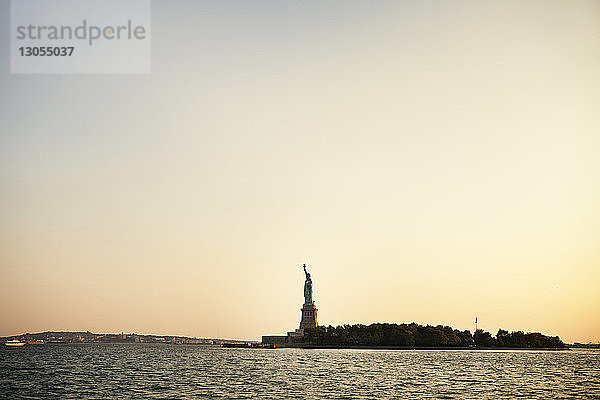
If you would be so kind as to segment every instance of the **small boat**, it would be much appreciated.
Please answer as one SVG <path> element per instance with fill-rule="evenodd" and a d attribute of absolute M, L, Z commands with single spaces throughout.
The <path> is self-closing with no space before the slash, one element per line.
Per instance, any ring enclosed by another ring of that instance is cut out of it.
<path fill-rule="evenodd" d="M 46 343 L 42 340 L 29 340 L 25 343 L 35 345 L 42 345 Z"/>
<path fill-rule="evenodd" d="M 20 347 L 25 345 L 25 343 L 15 339 L 5 342 L 6 347 L 7 346 L 14 347 Z"/>

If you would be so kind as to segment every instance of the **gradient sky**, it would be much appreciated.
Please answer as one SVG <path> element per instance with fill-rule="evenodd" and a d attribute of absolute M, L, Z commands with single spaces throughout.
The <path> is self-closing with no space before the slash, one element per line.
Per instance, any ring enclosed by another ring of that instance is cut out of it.
<path fill-rule="evenodd" d="M 294 329 L 299 325 L 303 281 L 302 262 L 309 265 L 321 324 L 386 322 L 440 324 L 471 330 L 476 315 L 481 328 L 536 331 L 559 336 L 565 341 L 600 342 L 600 1 L 377 1 L 226 2 L 156 1 L 152 3 L 152 74 L 143 75 L 11 75 L 9 57 L 9 1 L 0 0 L 0 335 L 49 330 L 89 330 L 95 332 L 128 332 L 253 339 Z"/>

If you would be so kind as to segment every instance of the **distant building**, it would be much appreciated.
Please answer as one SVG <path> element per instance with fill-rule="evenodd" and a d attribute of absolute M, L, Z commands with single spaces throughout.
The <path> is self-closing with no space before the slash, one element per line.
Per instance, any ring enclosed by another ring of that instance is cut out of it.
<path fill-rule="evenodd" d="M 267 344 L 284 344 L 288 342 L 288 336 L 280 335 L 265 335 L 267 336 L 262 336 L 262 343 Z"/>

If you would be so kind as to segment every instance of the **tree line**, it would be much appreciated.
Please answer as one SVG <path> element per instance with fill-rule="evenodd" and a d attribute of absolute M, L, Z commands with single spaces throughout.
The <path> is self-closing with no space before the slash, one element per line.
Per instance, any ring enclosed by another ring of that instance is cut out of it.
<path fill-rule="evenodd" d="M 414 323 L 406 324 L 375 323 L 370 325 L 357 324 L 353 325 L 331 326 L 322 326 L 304 330 L 304 342 L 311 345 L 338 346 L 368 346 L 427 347 L 501 347 L 524 348 L 561 348 L 566 347 L 558 336 L 550 337 L 538 333 L 510 332 L 500 329 L 495 338 L 488 332 L 478 329 L 473 336 L 469 330 L 462 331 L 446 326 L 425 326 Z"/>
<path fill-rule="evenodd" d="M 522 331 L 514 331 L 509 333 L 508 331 L 501 329 L 498 330 L 496 337 L 492 337 L 490 333 L 479 329 L 474 333 L 474 342 L 476 346 L 487 347 L 531 348 L 563 348 L 566 346 L 558 336 L 547 336 L 537 332 L 531 333 L 525 333 Z"/>

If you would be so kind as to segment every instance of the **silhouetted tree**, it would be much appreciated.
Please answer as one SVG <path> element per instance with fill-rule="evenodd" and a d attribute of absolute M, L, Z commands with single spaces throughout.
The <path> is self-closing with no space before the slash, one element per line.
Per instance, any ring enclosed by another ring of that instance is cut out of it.
<path fill-rule="evenodd" d="M 474 335 L 474 338 L 475 346 L 480 347 L 495 347 L 496 345 L 496 340 L 492 337 L 490 333 L 482 330 L 483 329 L 477 329 Z"/>

